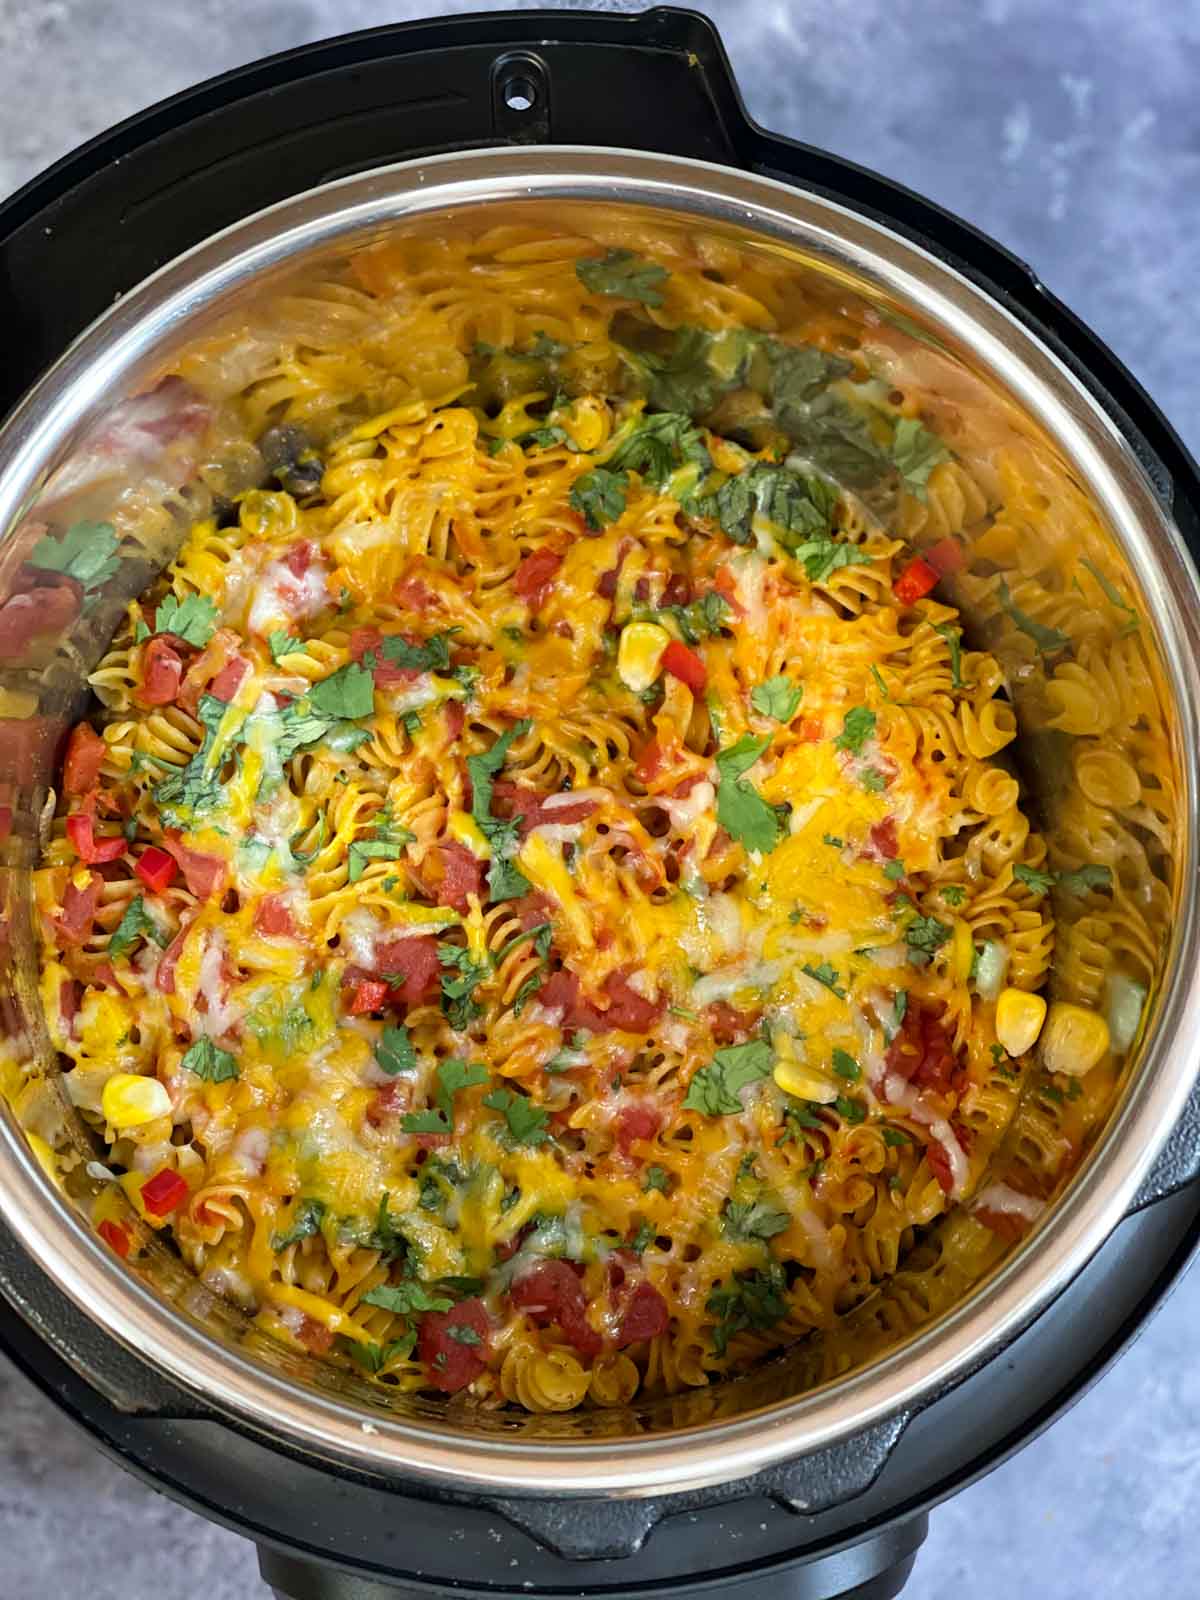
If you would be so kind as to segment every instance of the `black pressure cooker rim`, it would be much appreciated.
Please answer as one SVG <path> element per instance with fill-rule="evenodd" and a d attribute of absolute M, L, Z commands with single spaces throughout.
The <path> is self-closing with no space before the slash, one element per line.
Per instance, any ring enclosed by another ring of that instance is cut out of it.
<path fill-rule="evenodd" d="M 1123 365 L 1018 259 L 963 221 L 893 182 L 827 153 L 769 134 L 747 117 L 717 33 L 699 14 L 660 8 L 637 15 L 548 11 L 479 14 L 379 28 L 292 50 L 223 75 L 138 114 L 67 156 L 0 205 L 0 304 L 19 333 L 0 391 L 5 408 L 84 325 L 119 293 L 195 242 L 245 213 L 332 177 L 416 155 L 505 143 L 633 145 L 751 170 L 834 199 L 918 243 L 963 273 L 1027 326 L 1067 363 L 1122 430 L 1195 553 L 1200 547 L 1200 477 L 1182 442 Z M 1200 1241 L 1200 1098 L 1194 1092 L 1189 1110 L 1142 1189 L 1139 1204 L 1076 1282 L 989 1367 L 1020 1369 L 1032 1403 L 1002 1437 L 944 1471 L 906 1473 L 885 1512 L 870 1513 L 869 1502 L 912 1452 L 929 1466 L 934 1457 L 921 1432 L 989 1381 L 986 1367 L 884 1444 L 875 1481 L 848 1480 L 845 1529 L 821 1539 L 817 1526 L 828 1513 L 785 1512 L 791 1549 L 729 1571 L 721 1581 L 788 1578 L 788 1592 L 800 1594 L 794 1567 L 898 1527 L 908 1532 L 872 1556 L 878 1572 L 910 1566 L 925 1508 L 986 1472 L 1044 1428 L 1106 1369 L 1166 1293 Z M 205 1430 L 275 1472 L 319 1471 L 329 1481 L 366 1491 L 341 1469 L 288 1457 L 139 1375 L 130 1413 L 89 1381 L 110 1359 L 100 1339 L 62 1336 L 70 1319 L 35 1266 L 10 1247 L 0 1249 L 0 1289 L 21 1311 L 0 1317 L 0 1343 L 58 1405 L 124 1466 L 206 1515 L 273 1548 L 380 1578 L 397 1568 L 310 1540 L 249 1502 L 253 1476 L 237 1481 L 238 1510 L 216 1468 L 211 1496 L 183 1482 L 178 1471 Z M 1073 1298 L 1103 1285 L 1104 1327 L 1069 1376 L 1043 1370 Z M 594 90 L 599 66 L 618 63 L 625 74 L 653 73 L 654 96 L 630 96 L 618 120 Z M 621 1527 L 597 1534 L 574 1572 L 603 1594 L 598 1549 L 636 1543 L 638 1518 L 625 1512 Z M 660 1546 L 670 1517 L 730 1518 L 712 1494 L 693 1513 L 677 1503 L 650 1502 L 651 1547 Z M 84 240 L 93 270 L 79 295 L 63 295 L 63 263 Z M 450 1574 L 408 1574 L 407 1593 L 472 1590 Z M 513 71 L 525 74 L 535 89 L 530 115 L 510 109 L 504 87 Z M 464 1518 L 492 1515 L 482 1497 L 443 1498 Z M 316 113 L 316 82 L 346 110 L 332 123 Z M 531 1527 L 529 1506 L 505 1501 L 506 1527 Z M 531 1592 L 488 1584 L 473 1592 L 498 1597 Z M 669 1594 L 657 1579 L 619 1593 Z M 553 1512 L 547 1511 L 537 1532 L 553 1544 Z M 536 1592 L 579 1592 L 564 1578 Z M 610 1519 L 631 1502 L 597 1502 Z M 425 140 L 414 141 L 413 107 Z"/>

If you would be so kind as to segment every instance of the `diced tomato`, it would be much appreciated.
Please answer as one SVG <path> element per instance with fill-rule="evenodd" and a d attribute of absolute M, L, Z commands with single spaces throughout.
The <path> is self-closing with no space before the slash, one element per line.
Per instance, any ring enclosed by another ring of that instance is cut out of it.
<path fill-rule="evenodd" d="M 669 1314 L 665 1299 L 649 1281 L 642 1280 L 634 1285 L 621 1314 L 616 1339 L 617 1348 L 624 1348 L 633 1343 L 647 1340 L 665 1333 L 669 1325 Z"/>
<path fill-rule="evenodd" d="M 283 559 L 285 567 L 298 579 L 302 578 L 311 566 L 315 553 L 314 546 L 310 541 L 304 540 L 291 545 L 284 555 Z"/>
<path fill-rule="evenodd" d="M 248 667 L 246 662 L 241 673 L 224 677 L 227 668 L 246 659 L 239 654 L 240 637 L 233 629 L 223 627 L 217 629 L 204 648 L 189 665 L 177 698 L 178 704 L 194 715 L 197 710 L 202 693 L 211 692 L 217 698 L 227 700 L 231 698 Z M 222 682 L 222 693 L 217 692 L 217 682 Z"/>
<path fill-rule="evenodd" d="M 85 722 L 80 722 L 71 730 L 63 763 L 63 792 L 67 795 L 76 796 L 84 794 L 97 783 L 106 750 L 105 741 Z"/>
<path fill-rule="evenodd" d="M 623 974 L 613 973 L 605 980 L 604 993 L 609 1005 L 602 1008 L 580 995 L 578 976 L 566 968 L 551 975 L 541 987 L 539 1002 L 549 1010 L 563 1010 L 563 1027 L 585 1029 L 595 1032 L 617 1030 L 636 1032 L 646 1032 L 661 1014 L 664 1002 L 648 1000 L 631 988 Z"/>
<path fill-rule="evenodd" d="M 893 591 L 896 597 L 902 604 L 912 605 L 932 591 L 938 581 L 939 574 L 929 563 L 920 557 L 914 557 L 894 580 Z"/>
<path fill-rule="evenodd" d="M 278 937 L 293 937 L 297 930 L 288 905 L 282 895 L 268 895 L 259 901 L 255 909 L 254 926 L 256 931 L 267 936 Z"/>
<path fill-rule="evenodd" d="M 165 705 L 174 702 L 180 690 L 183 674 L 182 658 L 165 637 L 155 636 L 146 643 L 143 649 L 141 670 L 142 680 L 137 695 L 142 704 L 149 706 Z"/>
<path fill-rule="evenodd" d="M 634 776 L 640 784 L 647 788 L 657 778 L 665 764 L 665 758 L 661 747 L 656 739 L 651 739 L 641 751 L 634 766 Z"/>
<path fill-rule="evenodd" d="M 155 846 L 150 846 L 142 852 L 135 865 L 135 873 L 152 893 L 162 893 L 174 879 L 178 870 L 178 864 L 171 854 Z"/>
<path fill-rule="evenodd" d="M 513 579 L 516 594 L 527 603 L 531 610 L 537 611 L 544 602 L 552 587 L 553 581 L 562 565 L 562 556 L 553 550 L 543 548 L 523 556 Z"/>
<path fill-rule="evenodd" d="M 508 903 L 511 909 L 517 916 L 524 931 L 528 931 L 553 919 L 554 903 L 546 896 L 538 892 L 533 892 Z"/>
<path fill-rule="evenodd" d="M 633 1143 L 652 1139 L 662 1125 L 662 1115 L 658 1106 L 648 1101 L 638 1101 L 622 1105 L 616 1120 L 616 1144 L 622 1155 L 630 1156 Z"/>
<path fill-rule="evenodd" d="M 925 1156 L 931 1170 L 944 1192 L 949 1195 L 954 1190 L 954 1178 L 950 1157 L 944 1145 L 936 1139 L 931 1138 L 925 1149 Z M 967 1129 L 957 1124 L 951 1124 L 951 1130 L 964 1152 L 969 1152 L 970 1144 L 970 1135 Z"/>
<path fill-rule="evenodd" d="M 328 1326 L 317 1319 L 305 1314 L 296 1329 L 295 1336 L 300 1344 L 311 1353 L 317 1355 L 325 1355 L 332 1349 L 334 1337 L 333 1332 Z"/>
<path fill-rule="evenodd" d="M 719 1045 L 726 1046 L 746 1039 L 756 1029 L 761 1018 L 761 1009 L 746 1011 L 736 1009 L 729 1003 L 723 1000 L 714 1002 L 706 1008 L 709 1024 L 715 1040 Z"/>
<path fill-rule="evenodd" d="M 461 737 L 465 724 L 465 708 L 463 702 L 458 699 L 449 699 L 444 704 L 445 716 L 448 734 L 452 740 L 457 740 Z"/>
<path fill-rule="evenodd" d="M 174 856 L 183 872 L 189 891 L 199 899 L 205 900 L 213 897 L 224 888 L 227 869 L 226 863 L 219 857 L 194 850 L 184 844 L 177 830 L 169 830 L 164 837 L 165 848 Z"/>
<path fill-rule="evenodd" d="M 187 1198 L 189 1191 L 186 1181 L 176 1172 L 169 1168 L 162 1168 L 143 1184 L 141 1191 L 141 1203 L 148 1214 L 158 1217 L 169 1215 Z"/>
<path fill-rule="evenodd" d="M 129 1256 L 131 1244 L 130 1232 L 126 1226 L 106 1218 L 97 1225 L 97 1232 L 120 1258 L 125 1259 Z"/>
<path fill-rule="evenodd" d="M 217 699 L 228 703 L 233 699 L 242 681 L 250 669 L 250 663 L 239 655 L 230 660 L 216 675 L 212 680 L 209 692 Z"/>
<path fill-rule="evenodd" d="M 418 614 L 423 614 L 437 603 L 437 596 L 421 578 L 416 576 L 408 576 L 398 581 L 392 593 L 397 603 Z"/>
<path fill-rule="evenodd" d="M 899 855 L 899 845 L 896 820 L 892 814 L 871 826 L 868 836 L 870 850 L 878 858 L 884 860 L 893 860 Z"/>
<path fill-rule="evenodd" d="M 80 811 L 71 815 L 66 820 L 66 832 L 80 860 L 88 864 L 97 864 L 115 860 L 125 853 L 129 843 L 122 833 L 97 839 L 94 835 L 94 821 L 91 815 Z"/>
<path fill-rule="evenodd" d="M 885 1059 L 888 1071 L 921 1088 L 928 1088 L 943 1094 L 954 1088 L 962 1072 L 961 1064 L 957 1061 L 952 1041 L 942 1022 L 940 1008 L 934 1009 L 911 1003 L 901 1026 L 887 1050 Z"/>
<path fill-rule="evenodd" d="M 483 888 L 484 864 L 465 846 L 457 842 L 449 842 L 439 846 L 436 853 L 441 869 L 441 879 L 432 890 L 437 904 L 449 907 L 464 915 L 468 909 L 468 895 L 482 896 Z"/>
<path fill-rule="evenodd" d="M 418 1354 L 427 1369 L 431 1384 L 443 1393 L 455 1393 L 472 1383 L 485 1369 L 490 1355 L 491 1320 L 481 1299 L 472 1298 L 459 1301 L 450 1311 L 425 1313 L 418 1321 Z"/>
<path fill-rule="evenodd" d="M 986 1206 L 976 1206 L 971 1208 L 971 1214 L 979 1223 L 987 1228 L 1006 1243 L 1017 1243 L 1029 1230 L 1032 1223 L 1018 1212 L 998 1209 Z M 942 1183 L 941 1174 L 935 1170 L 935 1174 Z M 934 1164 L 931 1159 L 930 1164 L 932 1169 Z"/>
<path fill-rule="evenodd" d="M 746 615 L 746 609 L 738 597 L 735 578 L 731 570 L 723 565 L 716 573 L 714 577 L 714 587 L 735 613 L 740 616 Z"/>
<path fill-rule="evenodd" d="M 171 994 L 175 992 L 175 969 L 183 949 L 193 919 L 190 915 L 181 925 L 175 936 L 159 958 L 156 970 L 156 985 L 161 993 Z"/>
<path fill-rule="evenodd" d="M 370 654 L 374 659 L 373 677 L 377 687 L 386 688 L 415 681 L 420 675 L 415 669 L 401 667 L 386 658 L 382 651 L 384 636 L 377 628 L 357 628 L 350 634 L 349 649 L 355 661 L 361 664 L 364 656 Z M 409 643 L 416 642 L 404 636 Z"/>
<path fill-rule="evenodd" d="M 584 820 L 596 810 L 597 803 L 589 798 L 571 800 L 560 795 L 550 796 L 508 779 L 497 779 L 493 787 L 492 808 L 494 815 L 506 819 L 520 816 L 519 835 L 524 839 L 536 827 L 549 823 L 566 825 Z"/>
<path fill-rule="evenodd" d="M 952 537 L 947 537 L 922 552 L 923 558 L 935 571 L 939 576 L 945 576 L 963 569 L 967 563 L 966 555 L 959 541 Z"/>
<path fill-rule="evenodd" d="M 821 718 L 806 716 L 800 719 L 797 729 L 801 742 L 815 743 L 820 741 L 824 735 L 824 725 Z"/>
<path fill-rule="evenodd" d="M 587 1320 L 587 1299 L 579 1277 L 571 1265 L 563 1260 L 548 1259 L 536 1263 L 514 1280 L 510 1293 L 512 1305 L 525 1313 L 541 1328 L 556 1323 L 570 1343 L 584 1356 L 595 1356 L 603 1348 L 603 1339 Z"/>
<path fill-rule="evenodd" d="M 74 1031 L 74 1024 L 80 1008 L 81 985 L 75 979 L 62 979 L 59 988 L 59 1005 L 60 1021 L 65 1032 L 71 1035 Z"/>
<path fill-rule="evenodd" d="M 416 935 L 392 939 L 377 946 L 375 954 L 375 970 L 393 981 L 389 989 L 396 1002 L 408 1007 L 416 1006 L 431 998 L 437 992 L 440 967 L 435 936 Z M 404 978 L 402 983 L 395 982 L 399 978 Z"/>
<path fill-rule="evenodd" d="M 662 668 L 677 678 L 696 694 L 702 694 L 707 684 L 707 670 L 700 656 L 688 646 L 677 640 L 672 640 L 664 650 L 661 660 Z"/>
<path fill-rule="evenodd" d="M 373 1096 L 365 1111 L 366 1120 L 375 1128 L 383 1127 L 395 1117 L 411 1108 L 414 1090 L 414 1081 L 409 1077 L 401 1076 L 380 1087 Z"/>
<path fill-rule="evenodd" d="M 34 639 L 42 635 L 59 634 L 66 630 L 80 613 L 83 590 L 72 580 L 60 585 L 35 587 L 25 592 L 11 595 L 0 607 L 0 662 L 19 662 Z"/>
<path fill-rule="evenodd" d="M 663 592 L 661 602 L 662 606 L 684 606 L 690 603 L 692 596 L 692 583 L 686 575 L 674 573 L 669 576 Z"/>
<path fill-rule="evenodd" d="M 0 844 L 10 837 L 12 831 L 13 813 L 11 805 L 7 804 L 0 804 Z"/>
<path fill-rule="evenodd" d="M 389 985 L 383 980 L 360 978 L 355 981 L 351 989 L 351 996 L 348 1010 L 351 1015 L 363 1015 L 376 1012 L 384 1008 L 389 998 Z"/>

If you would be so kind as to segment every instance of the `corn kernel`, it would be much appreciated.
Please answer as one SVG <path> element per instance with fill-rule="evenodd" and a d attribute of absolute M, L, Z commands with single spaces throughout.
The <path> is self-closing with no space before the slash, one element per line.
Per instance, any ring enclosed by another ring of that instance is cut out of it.
<path fill-rule="evenodd" d="M 795 1061 L 779 1061 L 775 1066 L 773 1072 L 774 1081 L 781 1090 L 797 1098 L 822 1104 L 831 1104 L 838 1098 L 839 1088 L 828 1080 Z"/>
<path fill-rule="evenodd" d="M 116 1073 L 105 1083 L 101 1098 L 101 1107 L 106 1120 L 115 1127 L 126 1128 L 140 1126 L 171 1113 L 171 1100 L 165 1087 L 158 1079 L 127 1073 Z"/>
<path fill-rule="evenodd" d="M 1063 1002 L 1054 1002 L 1050 1007 L 1041 1038 L 1041 1059 L 1046 1070 L 1080 1078 L 1098 1064 L 1109 1048 L 1110 1036 L 1107 1022 L 1097 1013 L 1085 1007 Z"/>
<path fill-rule="evenodd" d="M 1039 995 L 1029 993 L 1007 986 L 998 997 L 995 1019 L 997 1039 L 1010 1057 L 1017 1057 L 1031 1049 L 1041 1031 L 1047 1012 L 1047 1002 Z"/>
<path fill-rule="evenodd" d="M 954 922 L 952 950 L 952 971 L 955 981 L 965 983 L 969 977 L 974 957 L 974 944 L 970 927 L 964 920 L 956 918 Z"/>
<path fill-rule="evenodd" d="M 664 628 L 654 623 L 632 621 L 623 628 L 618 649 L 618 674 L 627 688 L 636 693 L 642 693 L 653 684 L 659 675 L 662 655 L 670 642 L 670 636 Z"/>
<path fill-rule="evenodd" d="M 450 812 L 447 821 L 447 831 L 452 838 L 464 846 L 480 859 L 488 859 L 491 855 L 491 845 L 473 817 L 464 811 L 455 810 Z"/>

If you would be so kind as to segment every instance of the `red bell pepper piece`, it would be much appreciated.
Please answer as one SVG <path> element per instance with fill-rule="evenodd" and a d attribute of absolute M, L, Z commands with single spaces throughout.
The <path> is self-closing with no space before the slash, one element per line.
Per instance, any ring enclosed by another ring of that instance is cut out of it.
<path fill-rule="evenodd" d="M 703 661 L 697 653 L 681 642 L 672 640 L 663 652 L 662 661 L 663 668 L 681 681 L 696 694 L 703 693 L 707 680 L 707 671 Z"/>
<path fill-rule="evenodd" d="M 375 1012 L 382 1009 L 386 1003 L 389 992 L 389 986 L 385 980 L 359 979 L 352 992 L 349 1009 L 350 1015 L 361 1015 Z"/>
<path fill-rule="evenodd" d="M 122 833 L 97 840 L 94 836 L 94 819 L 89 815 L 80 811 L 67 817 L 66 832 L 79 858 L 87 864 L 95 864 L 112 861 L 124 854 L 127 848 L 127 842 Z"/>
<path fill-rule="evenodd" d="M 171 855 L 158 847 L 150 846 L 141 855 L 134 866 L 136 874 L 152 893 L 161 893 L 167 888 L 176 876 L 178 869 L 177 863 Z"/>
<path fill-rule="evenodd" d="M 65 754 L 63 772 L 63 792 L 72 796 L 83 795 L 97 783 L 106 748 L 105 743 L 86 722 L 80 722 L 72 729 Z"/>
<path fill-rule="evenodd" d="M 962 570 L 967 564 L 966 555 L 959 541 L 952 537 L 947 537 L 923 551 L 923 559 L 941 576 Z"/>
<path fill-rule="evenodd" d="M 121 1259 L 127 1258 L 130 1250 L 131 1242 L 129 1230 L 122 1224 L 109 1220 L 103 1220 L 98 1224 L 97 1232 Z"/>
<path fill-rule="evenodd" d="M 932 591 L 939 579 L 939 573 L 921 557 L 914 557 L 894 580 L 893 591 L 896 597 L 902 604 L 912 605 Z"/>
<path fill-rule="evenodd" d="M 187 1183 L 180 1175 L 169 1168 L 163 1168 L 146 1181 L 141 1190 L 142 1205 L 148 1214 L 157 1217 L 164 1217 L 175 1211 L 187 1197 L 189 1192 Z"/>
<path fill-rule="evenodd" d="M 180 689 L 183 673 L 182 659 L 164 637 L 156 636 L 145 644 L 142 661 L 142 683 L 137 696 L 147 706 L 170 704 L 174 701 Z"/>

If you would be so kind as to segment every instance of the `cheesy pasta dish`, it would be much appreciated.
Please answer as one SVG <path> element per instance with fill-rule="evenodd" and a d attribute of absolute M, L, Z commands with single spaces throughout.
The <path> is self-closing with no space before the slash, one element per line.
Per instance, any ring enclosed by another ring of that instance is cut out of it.
<path fill-rule="evenodd" d="M 709 1383 L 835 1325 L 879 1292 L 936 1220 L 960 1206 L 1002 1238 L 1027 1227 L 1045 1198 L 981 1180 L 1015 1112 L 1033 1049 L 1064 1097 L 1109 1049 L 1108 1025 L 1089 1007 L 1043 999 L 1058 895 L 1106 895 L 1107 865 L 1053 872 L 1006 752 L 1017 732 L 1004 669 L 963 637 L 953 587 L 976 576 L 960 530 L 996 516 L 997 488 L 968 469 L 927 409 L 875 372 L 829 299 L 782 289 L 782 278 L 712 238 L 610 239 L 515 224 L 377 244 L 285 306 L 271 338 L 225 333 L 200 348 L 156 391 L 241 439 L 239 466 L 138 601 L 91 678 L 98 709 L 71 732 L 37 889 L 45 1011 L 70 1096 L 105 1146 L 95 1223 L 114 1251 L 134 1258 L 157 1229 L 206 1283 L 279 1338 L 355 1366 L 378 1384 L 542 1412 L 611 1405 Z M 111 525 L 45 536 L 30 559 L 88 589 L 123 552 Z M 997 607 L 1028 640 L 1048 633 L 1001 584 Z M 233 393 L 216 408 L 196 401 L 218 367 Z"/>

